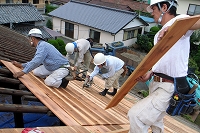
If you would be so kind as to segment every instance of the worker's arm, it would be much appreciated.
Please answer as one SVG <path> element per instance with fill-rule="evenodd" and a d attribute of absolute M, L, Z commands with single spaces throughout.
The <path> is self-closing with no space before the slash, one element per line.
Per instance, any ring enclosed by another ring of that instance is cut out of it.
<path fill-rule="evenodd" d="M 137 78 L 136 80 L 141 82 L 145 82 L 150 79 L 153 74 L 153 71 L 151 70 L 149 71 L 145 74 L 144 75 Z"/>

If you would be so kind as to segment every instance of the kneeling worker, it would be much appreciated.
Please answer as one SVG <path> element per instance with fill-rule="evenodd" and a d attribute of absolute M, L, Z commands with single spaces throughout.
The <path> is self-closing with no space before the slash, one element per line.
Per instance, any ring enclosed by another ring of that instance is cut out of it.
<path fill-rule="evenodd" d="M 18 78 L 32 71 L 33 69 L 33 73 L 34 75 L 45 79 L 44 81 L 47 86 L 59 88 L 58 87 L 66 88 L 67 85 L 69 81 L 64 78 L 69 74 L 69 70 L 70 72 L 71 70 L 68 59 L 67 59 L 52 45 L 44 41 L 42 34 L 42 32 L 38 29 L 34 28 L 29 31 L 28 38 L 29 36 L 31 46 L 36 48 L 36 52 L 35 55 L 32 60 L 26 63 L 20 63 L 15 61 L 11 62 L 14 63 L 12 64 L 20 68 L 22 68 L 22 70 L 14 74 L 14 78 Z"/>
<path fill-rule="evenodd" d="M 126 75 L 127 69 L 124 62 L 120 59 L 116 57 L 108 55 L 106 57 L 105 55 L 101 53 L 97 53 L 94 57 L 94 63 L 96 66 L 94 68 L 93 72 L 89 75 L 87 75 L 87 78 L 89 78 L 89 81 L 93 80 L 93 77 L 98 74 L 100 73 L 102 77 L 105 81 L 105 89 L 101 92 L 99 92 L 100 95 L 105 96 L 106 94 L 106 93 L 113 96 L 117 93 L 117 89 L 119 89 L 119 79 L 121 75 L 124 76 Z M 113 92 L 108 92 L 108 91 L 112 86 L 113 88 Z"/>

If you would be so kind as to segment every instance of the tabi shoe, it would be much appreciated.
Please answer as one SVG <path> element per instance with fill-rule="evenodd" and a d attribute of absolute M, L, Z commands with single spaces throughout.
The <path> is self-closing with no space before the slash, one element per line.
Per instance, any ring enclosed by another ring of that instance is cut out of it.
<path fill-rule="evenodd" d="M 107 92 L 107 94 L 113 96 L 117 93 L 117 89 L 114 88 L 113 92 Z"/>
<path fill-rule="evenodd" d="M 99 95 L 105 96 L 108 90 L 109 89 L 104 89 L 104 91 L 98 93 L 101 94 Z"/>
<path fill-rule="evenodd" d="M 64 78 L 63 77 L 61 85 L 60 86 L 60 87 L 65 88 L 66 88 L 67 84 L 68 86 L 69 80 L 67 80 Z"/>

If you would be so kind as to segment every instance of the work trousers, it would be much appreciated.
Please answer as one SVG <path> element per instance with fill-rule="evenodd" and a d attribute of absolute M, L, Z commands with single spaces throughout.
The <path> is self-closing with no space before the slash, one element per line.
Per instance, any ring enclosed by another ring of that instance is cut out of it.
<path fill-rule="evenodd" d="M 166 115 L 166 109 L 168 108 L 170 99 L 174 92 L 174 85 L 173 83 L 165 82 L 156 82 L 152 81 L 150 84 L 149 89 L 150 95 L 145 98 L 144 98 L 135 104 L 133 106 L 129 111 L 128 113 L 128 117 L 130 124 L 130 129 L 129 133 L 148 133 L 148 129 L 151 128 L 152 132 L 155 133 L 163 133 L 164 131 L 163 117 Z"/>
<path fill-rule="evenodd" d="M 105 87 L 106 89 L 110 89 L 112 87 L 116 89 L 120 88 L 119 87 L 119 79 L 124 70 L 122 67 L 119 71 L 115 72 L 115 74 L 113 76 L 106 79 L 105 80 Z"/>
<path fill-rule="evenodd" d="M 85 69 L 89 70 L 89 68 L 91 61 L 92 57 L 89 50 L 86 50 L 88 51 L 84 54 L 83 61 L 83 68 L 80 68 L 80 64 L 77 68 L 78 68 L 78 72 L 79 70 L 80 69 L 87 70 Z M 79 57 L 79 52 L 75 52 L 74 64 L 76 64 L 77 61 Z M 87 72 L 82 73 L 86 75 L 87 75 Z"/>
<path fill-rule="evenodd" d="M 33 74 L 36 76 L 43 78 L 47 78 L 44 81 L 44 82 L 47 86 L 54 87 L 58 88 L 61 84 L 62 83 L 62 79 L 69 74 L 69 70 L 66 68 L 60 68 L 54 71 L 49 71 L 43 66 L 45 65 L 42 65 L 33 70 Z"/>

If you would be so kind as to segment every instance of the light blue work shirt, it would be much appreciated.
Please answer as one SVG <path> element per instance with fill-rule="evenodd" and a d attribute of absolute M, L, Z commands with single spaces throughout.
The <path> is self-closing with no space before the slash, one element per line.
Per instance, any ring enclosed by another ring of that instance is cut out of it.
<path fill-rule="evenodd" d="M 31 61 L 22 64 L 23 68 L 22 72 L 27 73 L 31 71 L 41 65 L 41 64 L 45 66 L 45 67 L 48 71 L 52 71 L 56 70 L 62 66 L 65 65 L 69 65 L 69 61 L 52 45 L 44 41 L 39 41 L 38 45 L 36 47 L 36 52 L 33 59 Z"/>
<path fill-rule="evenodd" d="M 105 56 L 106 60 L 106 62 L 104 66 L 102 67 L 106 69 L 107 69 L 108 72 L 101 75 L 103 79 L 104 78 L 107 78 L 112 77 L 115 73 L 115 72 L 120 70 L 124 65 L 124 61 L 123 61 L 120 59 L 114 56 L 107 55 L 109 56 Z M 93 77 L 99 73 L 100 69 L 98 66 L 95 66 L 93 71 L 90 75 L 90 79 L 91 81 Z"/>

